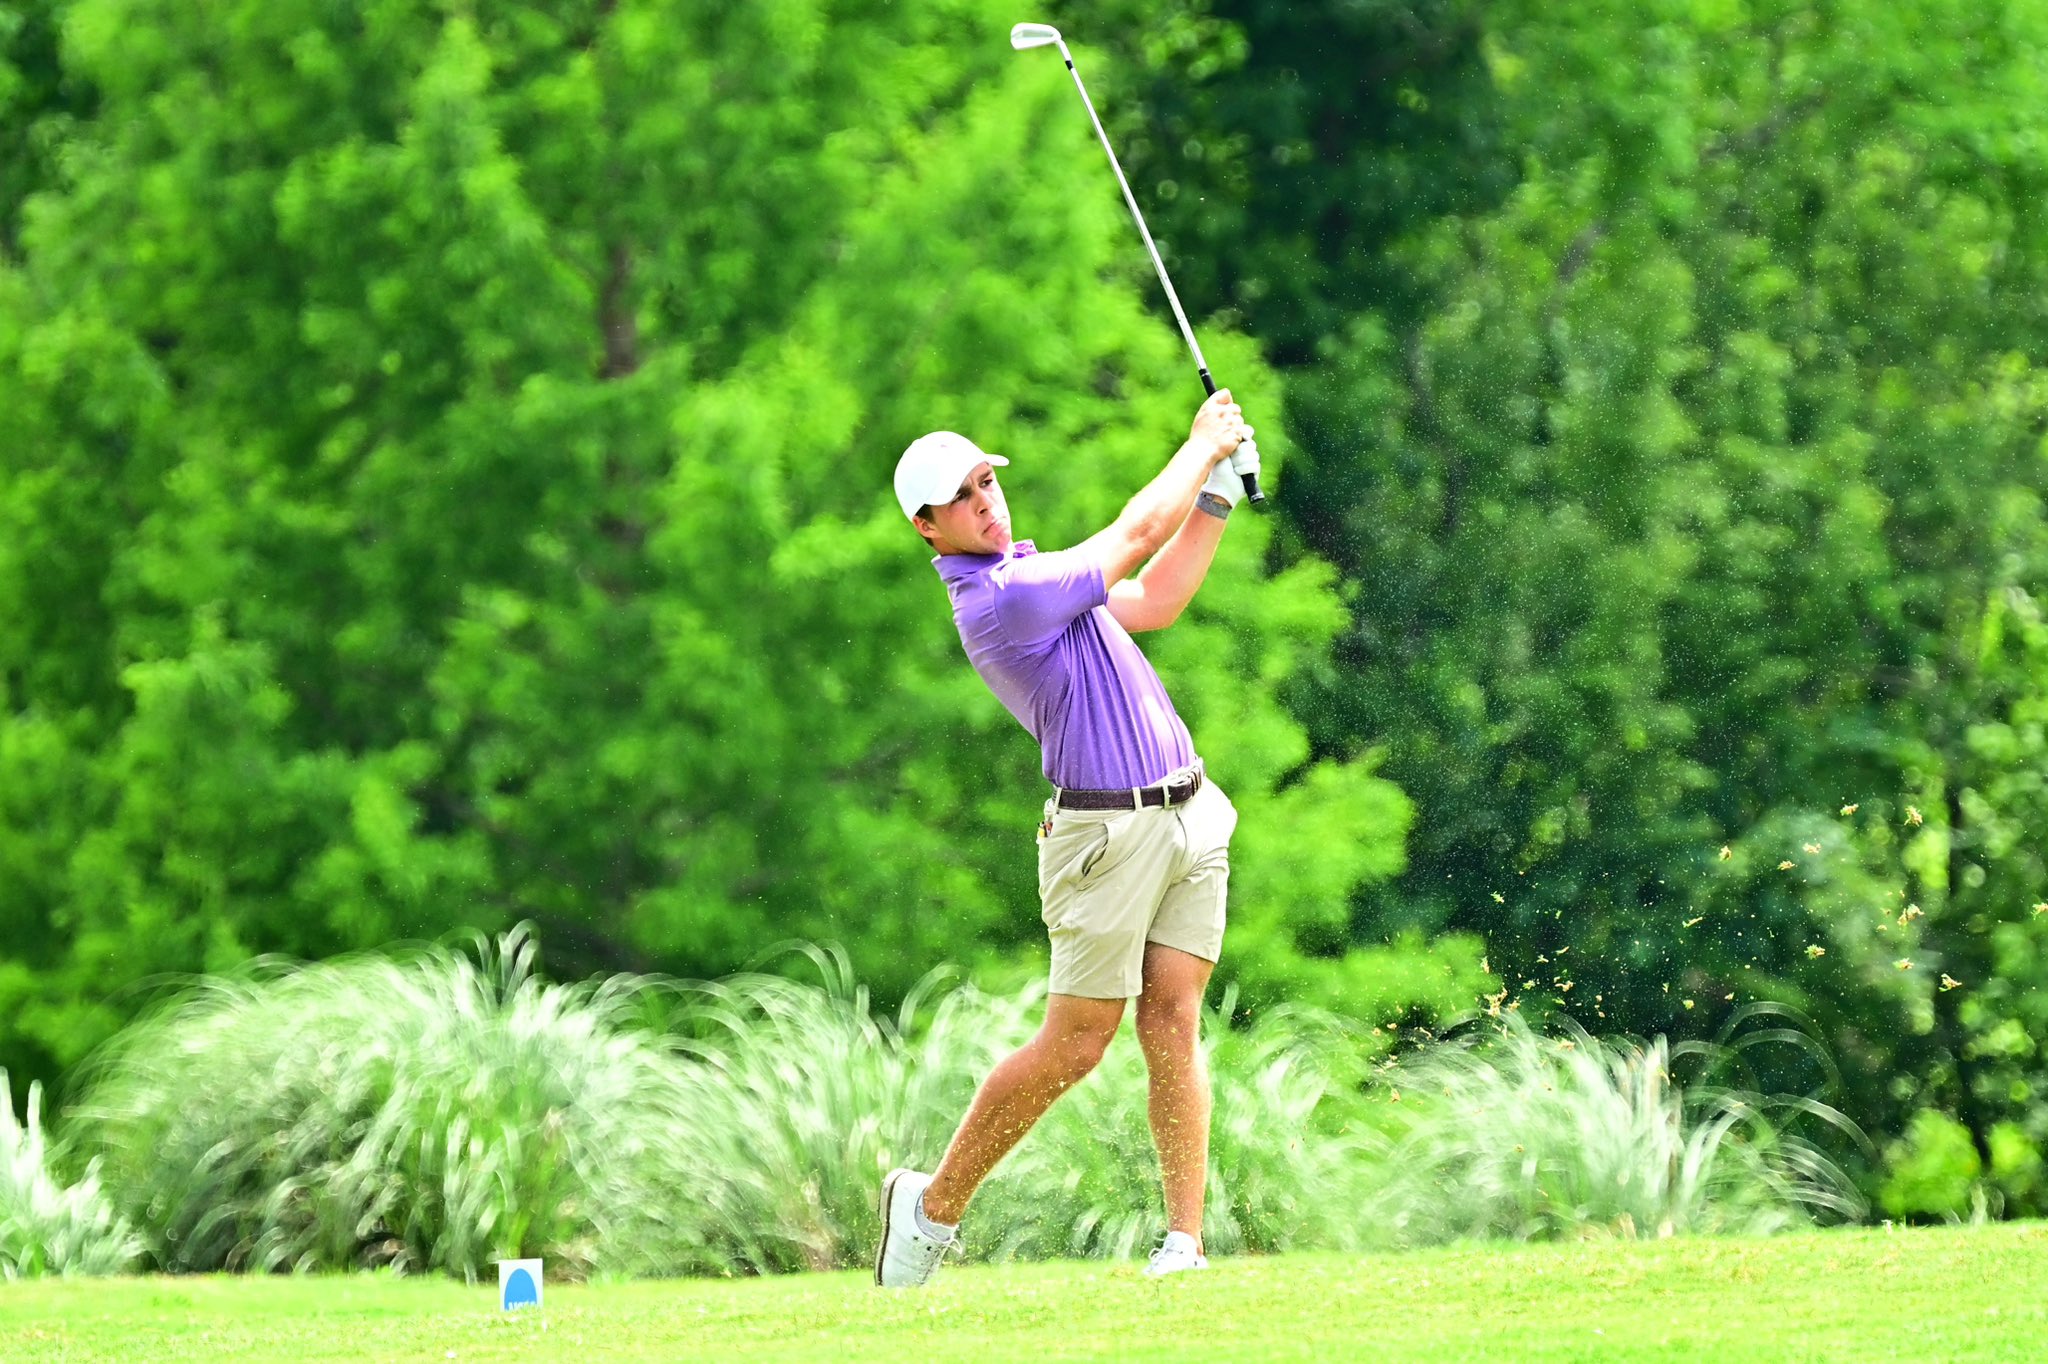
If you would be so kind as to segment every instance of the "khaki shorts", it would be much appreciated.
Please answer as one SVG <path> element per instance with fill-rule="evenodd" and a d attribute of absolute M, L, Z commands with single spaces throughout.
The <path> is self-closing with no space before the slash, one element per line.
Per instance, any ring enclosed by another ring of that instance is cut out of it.
<path fill-rule="evenodd" d="M 1045 803 L 1050 830 L 1039 843 L 1039 889 L 1051 946 L 1050 992 L 1093 998 L 1130 998 L 1141 994 L 1144 947 L 1152 941 L 1213 962 L 1219 958 L 1224 931 L 1229 842 L 1239 817 L 1233 805 L 1215 783 L 1206 781 L 1184 806 L 1077 812 Z"/>

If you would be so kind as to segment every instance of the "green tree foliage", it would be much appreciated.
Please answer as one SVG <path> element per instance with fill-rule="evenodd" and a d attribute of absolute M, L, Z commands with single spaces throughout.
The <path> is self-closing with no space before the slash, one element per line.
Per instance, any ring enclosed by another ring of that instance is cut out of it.
<path fill-rule="evenodd" d="M 19 0 L 0 7 L 0 246 L 10 252 L 17 248 L 22 204 L 54 172 L 54 155 L 78 117 L 92 112 L 91 87 L 68 76 L 58 56 L 59 18 L 67 0 Z"/>
<path fill-rule="evenodd" d="M 1123 60 L 1089 65 L 1111 90 L 1104 112 L 1184 294 L 1201 307 L 1244 320 L 1268 357 L 1287 370 L 1315 362 L 1320 345 L 1367 310 L 1408 315 L 1429 301 L 1385 247 L 1412 229 L 1448 214 L 1467 215 L 1494 207 L 1515 183 L 1518 155 L 1507 139 L 1499 93 L 1482 53 L 1488 7 L 1471 0 L 1204 0 L 1179 4 L 1098 2 L 1058 6 L 1072 43 L 1106 45 Z"/>
<path fill-rule="evenodd" d="M 454 12 L 418 4 L 73 2 L 29 15 L 61 39 L 61 72 L 20 77 L 23 43 L 6 48 L 11 91 L 62 89 L 82 113 L 30 98 L 45 144 L 0 285 L 0 1062 L 46 1076 L 108 1035 L 153 973 L 225 967 L 259 950 L 303 956 L 531 918 L 563 971 L 623 965 L 721 974 L 789 936 L 840 940 L 886 998 L 947 957 L 1005 975 L 1042 948 L 1029 867 L 1041 785 L 1035 749 L 965 665 L 936 579 L 886 491 L 896 453 L 917 433 L 954 427 L 1007 454 L 1020 532 L 1057 546 L 1098 528 L 1177 444 L 1198 398 L 1174 334 L 1146 312 L 1143 259 L 1057 63 L 1019 63 L 985 4 L 527 4 Z M 1249 1000 L 1291 993 L 1441 1013 L 1477 986 L 1477 945 L 1352 947 L 1349 891 L 1399 872 L 1410 807 L 1366 753 L 1319 762 L 1280 696 L 1323 657 L 1346 619 L 1328 567 L 1303 557 L 1269 573 L 1270 526 L 1241 515 L 1189 619 L 1149 643 L 1208 760 L 1243 812 L 1231 948 Z M 1214 332 L 1215 364 L 1257 413 L 1279 398 L 1249 345 Z"/>

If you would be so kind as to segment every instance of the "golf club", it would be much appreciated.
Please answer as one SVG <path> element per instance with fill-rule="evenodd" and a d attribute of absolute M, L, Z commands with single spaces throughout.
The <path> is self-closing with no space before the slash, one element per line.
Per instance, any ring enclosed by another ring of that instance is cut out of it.
<path fill-rule="evenodd" d="M 1206 393 L 1213 395 L 1217 387 L 1130 188 L 1063 39 L 1055 26 L 1037 23 L 1017 23 L 1011 31 L 1011 44 L 1016 51 L 1056 44 L 1066 64 L 1122 190 L 1123 196 L 1137 225 L 1182 334 L 1194 358 Z M 1263 509 L 1264 498 L 1256 472 L 1246 472 L 1243 466 L 1256 458 L 1256 445 L 1247 439 L 1242 446 L 1246 454 L 1243 462 L 1234 454 L 1231 461 L 1242 477 L 1247 500 Z"/>

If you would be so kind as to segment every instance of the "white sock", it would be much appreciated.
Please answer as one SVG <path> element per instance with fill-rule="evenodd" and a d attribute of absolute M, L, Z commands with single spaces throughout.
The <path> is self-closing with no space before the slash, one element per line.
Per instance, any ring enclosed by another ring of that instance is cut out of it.
<path fill-rule="evenodd" d="M 919 1232 L 930 1240 L 941 1242 L 948 1242 L 954 1239 L 958 1230 L 958 1225 L 938 1223 L 928 1218 L 925 1211 L 923 1194 L 921 1191 L 914 1207 L 914 1218 Z"/>
<path fill-rule="evenodd" d="M 1161 1248 L 1162 1251 L 1182 1250 L 1190 1254 L 1199 1254 L 1199 1243 L 1195 1237 L 1187 1233 L 1179 1231 L 1168 1231 Z"/>

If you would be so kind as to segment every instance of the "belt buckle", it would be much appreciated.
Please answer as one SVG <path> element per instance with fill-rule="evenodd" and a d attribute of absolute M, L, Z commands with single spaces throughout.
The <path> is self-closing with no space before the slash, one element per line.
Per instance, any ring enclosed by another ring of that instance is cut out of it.
<path fill-rule="evenodd" d="M 1170 774 L 1168 779 L 1160 784 L 1162 794 L 1163 808 L 1172 808 L 1177 804 L 1184 804 L 1192 794 L 1197 777 L 1191 769 L 1183 773 Z M 1186 793 L 1176 797 L 1176 791 L 1185 791 Z"/>

